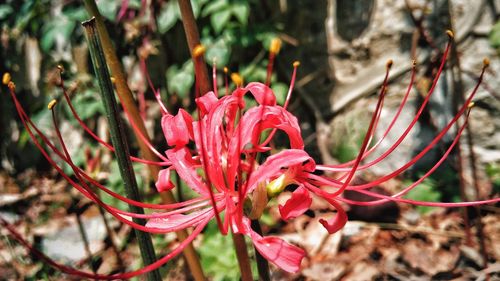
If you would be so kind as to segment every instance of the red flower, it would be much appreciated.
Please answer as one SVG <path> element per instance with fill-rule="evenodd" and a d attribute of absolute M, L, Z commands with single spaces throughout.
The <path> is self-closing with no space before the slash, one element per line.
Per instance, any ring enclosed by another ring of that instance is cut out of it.
<path fill-rule="evenodd" d="M 139 230 L 154 233 L 165 233 L 195 227 L 189 237 L 170 253 L 149 266 L 133 272 L 111 275 L 96 275 L 76 270 L 57 264 L 32 247 L 4 220 L 0 218 L 0 222 L 22 243 L 38 256 L 54 266 L 65 272 L 87 278 L 106 279 L 129 278 L 156 269 L 176 255 L 201 232 L 207 223 L 215 217 L 222 233 L 227 234 L 229 230 L 249 236 L 258 251 L 267 259 L 287 272 L 297 272 L 305 253 L 302 249 L 290 244 L 278 237 L 264 237 L 253 231 L 244 208 L 245 201 L 251 197 L 264 201 L 252 203 L 258 211 L 252 212 L 252 219 L 260 213 L 263 205 L 268 201 L 262 196 L 263 188 L 269 196 L 274 196 L 293 184 L 298 186 L 289 200 L 278 208 L 283 220 L 293 219 L 309 209 L 313 196 L 318 196 L 329 202 L 338 213 L 332 219 L 319 221 L 331 234 L 345 226 L 347 216 L 340 203 L 367 205 L 381 204 L 389 200 L 427 206 L 467 206 L 499 202 L 499 198 L 481 201 L 454 203 L 420 202 L 402 198 L 402 196 L 429 176 L 447 157 L 457 142 L 466 124 L 472 99 L 478 88 L 480 81 L 457 114 L 433 140 L 414 158 L 398 169 L 371 182 L 359 185 L 350 184 L 356 172 L 366 169 L 378 163 L 395 150 L 414 126 L 428 102 L 443 69 L 450 46 L 448 45 L 438 72 L 433 84 L 411 123 L 397 141 L 386 151 L 374 160 L 363 162 L 379 145 L 393 126 L 406 102 L 414 81 L 415 67 L 405 96 L 398 111 L 381 139 L 368 149 L 378 123 L 386 90 L 390 65 L 387 70 L 386 78 L 374 113 L 356 160 L 337 165 L 317 165 L 304 149 L 304 144 L 297 118 L 286 109 L 290 98 L 298 64 L 294 64 L 292 82 L 284 106 L 277 105 L 274 94 L 267 84 L 251 83 L 244 87 L 239 87 L 230 94 L 219 98 L 216 90 L 196 99 L 198 117 L 196 121 L 189 113 L 182 109 L 175 115 L 168 113 L 165 106 L 161 105 L 163 116 L 161 124 L 169 148 L 163 155 L 147 142 L 148 147 L 162 160 L 157 162 L 131 157 L 132 161 L 165 167 L 160 173 L 156 185 L 159 192 L 175 187 L 170 180 L 170 173 L 173 169 L 191 189 L 199 194 L 197 198 L 179 203 L 167 205 L 148 204 L 131 200 L 106 188 L 73 163 L 57 127 L 55 127 L 62 149 L 58 149 L 33 123 L 15 96 L 13 83 L 9 84 L 12 98 L 21 119 L 34 143 L 51 164 L 67 181 L 84 195 L 101 206 L 117 219 Z M 452 126 L 465 114 L 465 119 L 451 144 L 438 162 L 417 181 L 392 197 L 375 193 L 368 189 L 399 175 L 414 164 L 439 142 Z M 162 213 L 136 214 L 118 209 L 103 202 L 95 193 L 91 185 L 131 205 L 157 210 L 168 210 Z M 269 143 L 278 129 L 288 136 L 290 147 L 271 155 Z M 352 190 L 372 196 L 374 201 L 359 202 L 346 199 L 341 196 L 344 190 Z M 112 146 L 100 139 L 87 128 L 74 109 L 65 91 L 65 97 L 75 117 L 88 133 L 108 149 L 113 150 Z M 48 151 L 73 168 L 76 180 L 64 173 Z M 258 104 L 245 110 L 244 96 L 249 92 Z M 124 217 L 143 218 L 149 221 L 144 227 Z M 338 173 L 335 179 L 320 173 L 331 171 Z M 334 187 L 333 193 L 325 191 L 324 186 Z M 265 140 L 260 139 L 267 132 L 271 132 Z M 48 145 L 48 150 L 42 146 L 41 141 Z M 257 158 L 258 153 L 268 157 Z M 135 124 L 131 122 L 132 126 L 137 131 Z"/>

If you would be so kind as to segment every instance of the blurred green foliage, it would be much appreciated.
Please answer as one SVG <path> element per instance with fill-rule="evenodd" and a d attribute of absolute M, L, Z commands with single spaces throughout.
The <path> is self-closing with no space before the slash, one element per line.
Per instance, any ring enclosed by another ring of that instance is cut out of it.
<path fill-rule="evenodd" d="M 431 178 L 427 178 L 415 188 L 408 192 L 405 197 L 412 200 L 431 202 L 439 202 L 441 199 L 441 192 L 437 188 L 437 182 Z M 435 207 L 421 206 L 416 206 L 417 211 L 422 214 L 426 214 L 435 209 Z M 404 180 L 404 187 L 411 185 L 414 182 L 410 180 Z"/>
<path fill-rule="evenodd" d="M 500 21 L 497 21 L 490 32 L 489 37 L 490 42 L 493 47 L 496 48 L 497 51 L 500 55 Z"/>

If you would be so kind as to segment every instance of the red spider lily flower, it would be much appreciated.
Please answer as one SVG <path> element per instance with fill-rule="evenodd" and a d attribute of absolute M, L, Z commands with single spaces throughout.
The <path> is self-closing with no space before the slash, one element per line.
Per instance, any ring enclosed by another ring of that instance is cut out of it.
<path fill-rule="evenodd" d="M 196 99 L 197 115 L 196 119 L 183 109 L 174 115 L 168 112 L 155 90 L 155 95 L 162 109 L 161 125 L 166 141 L 170 148 L 164 153 L 157 151 L 140 132 L 131 120 L 131 125 L 141 138 L 162 161 L 157 162 L 131 157 L 131 161 L 165 167 L 160 173 L 156 185 L 158 191 L 170 190 L 175 187 L 170 180 L 170 174 L 173 169 L 189 187 L 199 195 L 194 199 L 170 205 L 150 204 L 131 200 L 108 189 L 74 164 L 58 129 L 57 122 L 53 111 L 54 126 L 60 145 L 60 149 L 38 129 L 26 113 L 16 97 L 14 83 L 9 84 L 10 92 L 21 120 L 33 141 L 48 161 L 68 182 L 85 196 L 101 206 L 117 219 L 136 229 L 152 233 L 167 233 L 189 228 L 195 228 L 187 239 L 171 252 L 154 263 L 136 271 L 112 275 L 91 274 L 57 264 L 32 247 L 17 233 L 13 227 L 0 217 L 0 221 L 15 237 L 35 254 L 60 270 L 80 277 L 100 279 L 125 279 L 154 270 L 168 261 L 177 254 L 200 233 L 208 222 L 215 218 L 222 233 L 226 235 L 229 231 L 249 236 L 255 247 L 265 258 L 287 272 L 298 272 L 305 253 L 301 248 L 290 244 L 278 237 L 260 235 L 251 228 L 250 219 L 258 218 L 269 197 L 275 196 L 291 184 L 298 186 L 289 200 L 278 208 L 283 220 L 289 220 L 299 216 L 309 209 L 313 196 L 322 197 L 337 211 L 332 219 L 319 221 L 330 234 L 341 229 L 348 220 L 340 202 L 362 205 L 371 205 L 394 201 L 420 205 L 450 207 L 467 206 L 499 202 L 500 198 L 472 202 L 450 203 L 422 202 L 401 198 L 409 191 L 414 188 L 426 178 L 444 161 L 458 141 L 465 127 L 473 99 L 488 64 L 486 60 L 478 83 L 456 115 L 419 154 L 398 169 L 373 181 L 359 185 L 350 184 L 356 172 L 367 169 L 381 161 L 396 149 L 412 129 L 427 105 L 443 69 L 450 46 L 449 42 L 439 69 L 432 85 L 421 106 L 406 129 L 390 148 L 375 159 L 368 162 L 363 162 L 382 142 L 400 115 L 412 88 L 416 71 L 414 66 L 408 89 L 398 110 L 380 140 L 370 147 L 381 114 L 383 102 L 387 91 L 390 63 L 387 68 L 386 78 L 382 86 L 377 104 L 359 153 L 355 160 L 337 165 L 318 165 L 305 150 L 298 120 L 287 108 L 295 80 L 298 63 L 294 63 L 294 70 L 289 91 L 283 106 L 277 105 L 274 94 L 268 85 L 254 82 L 239 86 L 230 94 L 220 97 L 214 85 L 214 92 L 208 92 Z M 368 189 L 399 175 L 419 160 L 444 137 L 452 126 L 460 120 L 464 120 L 451 144 L 437 163 L 418 180 L 392 197 L 375 193 Z M 105 203 L 96 195 L 93 186 L 126 203 L 157 211 L 149 214 L 138 214 L 121 210 Z M 269 143 L 278 129 L 288 136 L 290 146 L 270 155 Z M 63 91 L 66 100 L 74 116 L 87 132 L 107 149 L 114 150 L 112 146 L 97 137 L 78 116 L 67 94 Z M 352 190 L 371 196 L 374 200 L 366 202 L 351 201 L 341 196 L 344 190 Z M 69 177 L 52 157 L 57 157 L 72 168 L 75 177 Z M 249 93 L 258 104 L 246 109 L 243 97 Z M 249 214 L 244 208 L 245 202 L 254 198 L 253 209 Z M 145 226 L 132 222 L 129 217 L 149 220 Z M 338 172 L 334 179 L 320 173 L 324 171 Z M 335 189 L 332 193 L 325 190 L 325 185 Z M 53 110 L 55 103 L 51 103 L 48 108 Z M 267 132 L 269 137 L 262 140 Z"/>

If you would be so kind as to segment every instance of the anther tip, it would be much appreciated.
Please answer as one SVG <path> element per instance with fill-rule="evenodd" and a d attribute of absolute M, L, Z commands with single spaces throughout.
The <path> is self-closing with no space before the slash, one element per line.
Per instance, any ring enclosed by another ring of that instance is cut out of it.
<path fill-rule="evenodd" d="M 110 79 L 113 85 L 114 83 L 115 85 L 116 79 L 116 78 L 112 76 L 111 78 L 110 76 Z"/>
<path fill-rule="evenodd" d="M 193 56 L 196 57 L 202 56 L 205 52 L 205 50 L 206 50 L 204 46 L 200 44 L 199 44 L 195 46 L 193 50 Z"/>
<path fill-rule="evenodd" d="M 15 91 L 16 87 L 15 83 L 11 81 L 7 83 L 8 88 L 12 91 Z"/>
<path fill-rule="evenodd" d="M 3 74 L 2 78 L 2 82 L 4 85 L 8 85 L 9 83 L 10 81 L 11 83 L 11 76 L 9 72 L 7 72 Z"/>
<path fill-rule="evenodd" d="M 54 99 L 52 100 L 48 103 L 47 108 L 50 110 L 52 110 L 55 105 L 57 104 L 57 100 Z"/>
<path fill-rule="evenodd" d="M 293 63 L 293 67 L 299 67 L 300 65 L 300 61 L 294 61 Z"/>
<path fill-rule="evenodd" d="M 454 34 L 453 31 L 449 30 L 447 30 L 446 33 L 450 39 L 453 39 L 454 38 Z"/>
<path fill-rule="evenodd" d="M 412 66 L 415 67 L 416 67 L 417 63 L 417 62 L 414 58 L 412 61 Z"/>
<path fill-rule="evenodd" d="M 467 106 L 469 109 L 475 106 L 475 103 L 474 102 L 470 102 Z"/>
<path fill-rule="evenodd" d="M 58 65 L 57 67 L 61 74 L 62 73 L 64 72 L 64 67 L 62 65 Z"/>
<path fill-rule="evenodd" d="M 389 69 L 391 68 L 393 64 L 393 60 L 391 59 L 389 59 L 386 64 L 386 68 Z"/>
<path fill-rule="evenodd" d="M 223 69 L 224 73 L 226 73 L 227 74 L 229 70 L 227 69 L 229 68 L 225 67 Z"/>
<path fill-rule="evenodd" d="M 272 39 L 270 47 L 270 52 L 274 54 L 275 54 L 279 53 L 281 46 L 281 40 L 279 38 L 276 38 Z"/>
<path fill-rule="evenodd" d="M 236 86 L 239 87 L 243 85 L 243 78 L 237 73 L 232 73 L 230 77 L 231 77 L 231 79 Z"/>
<path fill-rule="evenodd" d="M 489 67 L 490 63 L 490 62 L 489 58 L 484 58 L 483 61 L 483 65 L 485 68 Z"/>

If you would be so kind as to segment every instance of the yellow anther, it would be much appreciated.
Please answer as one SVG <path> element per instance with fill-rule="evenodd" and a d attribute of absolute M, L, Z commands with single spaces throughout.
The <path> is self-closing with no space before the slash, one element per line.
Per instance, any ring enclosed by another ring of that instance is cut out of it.
<path fill-rule="evenodd" d="M 199 44 L 200 45 L 196 45 L 193 50 L 193 56 L 196 57 L 202 56 L 205 52 L 206 49 L 205 48 L 203 45 Z"/>
<path fill-rule="evenodd" d="M 241 87 L 243 84 L 243 78 L 237 73 L 232 73 L 230 77 L 233 82 L 237 87 Z"/>
<path fill-rule="evenodd" d="M 485 68 L 488 67 L 489 67 L 490 63 L 490 62 L 489 58 L 484 58 L 483 60 L 483 64 Z"/>
<path fill-rule="evenodd" d="M 10 81 L 11 83 L 11 77 L 10 73 L 6 72 L 7 73 L 4 73 L 2 78 L 2 82 L 4 85 L 8 85 L 9 83 Z"/>
<path fill-rule="evenodd" d="M 269 51 L 274 54 L 278 54 L 280 50 L 282 42 L 281 41 L 279 38 L 273 38 L 271 42 Z"/>
<path fill-rule="evenodd" d="M 58 65 L 57 67 L 61 74 L 62 73 L 64 72 L 64 67 L 62 65 Z"/>
<path fill-rule="evenodd" d="M 11 91 L 15 91 L 16 87 L 15 83 L 11 81 L 7 83 L 7 85 Z"/>
<path fill-rule="evenodd" d="M 116 80 L 116 78 L 112 76 L 113 77 L 110 77 L 111 82 L 114 84 L 115 84 Z"/>
<path fill-rule="evenodd" d="M 229 68 L 225 67 L 223 69 L 224 73 L 226 73 L 227 74 L 229 70 L 227 69 Z"/>
<path fill-rule="evenodd" d="M 412 61 L 412 65 L 414 68 L 417 64 L 417 62 L 414 58 Z"/>
<path fill-rule="evenodd" d="M 391 59 L 389 59 L 386 64 L 386 68 L 389 69 L 391 68 L 393 64 L 393 60 Z"/>
<path fill-rule="evenodd" d="M 297 67 L 300 66 L 300 61 L 294 61 L 293 63 L 293 67 Z"/>
<path fill-rule="evenodd" d="M 470 102 L 467 106 L 469 109 L 473 107 L 474 107 L 475 103 L 474 102 Z"/>
<path fill-rule="evenodd" d="M 446 33 L 450 39 L 453 39 L 454 38 L 454 34 L 453 31 L 449 30 L 447 30 Z"/>
<path fill-rule="evenodd" d="M 52 110 L 55 105 L 57 104 L 57 100 L 54 99 L 48 103 L 47 108 L 50 110 Z"/>

